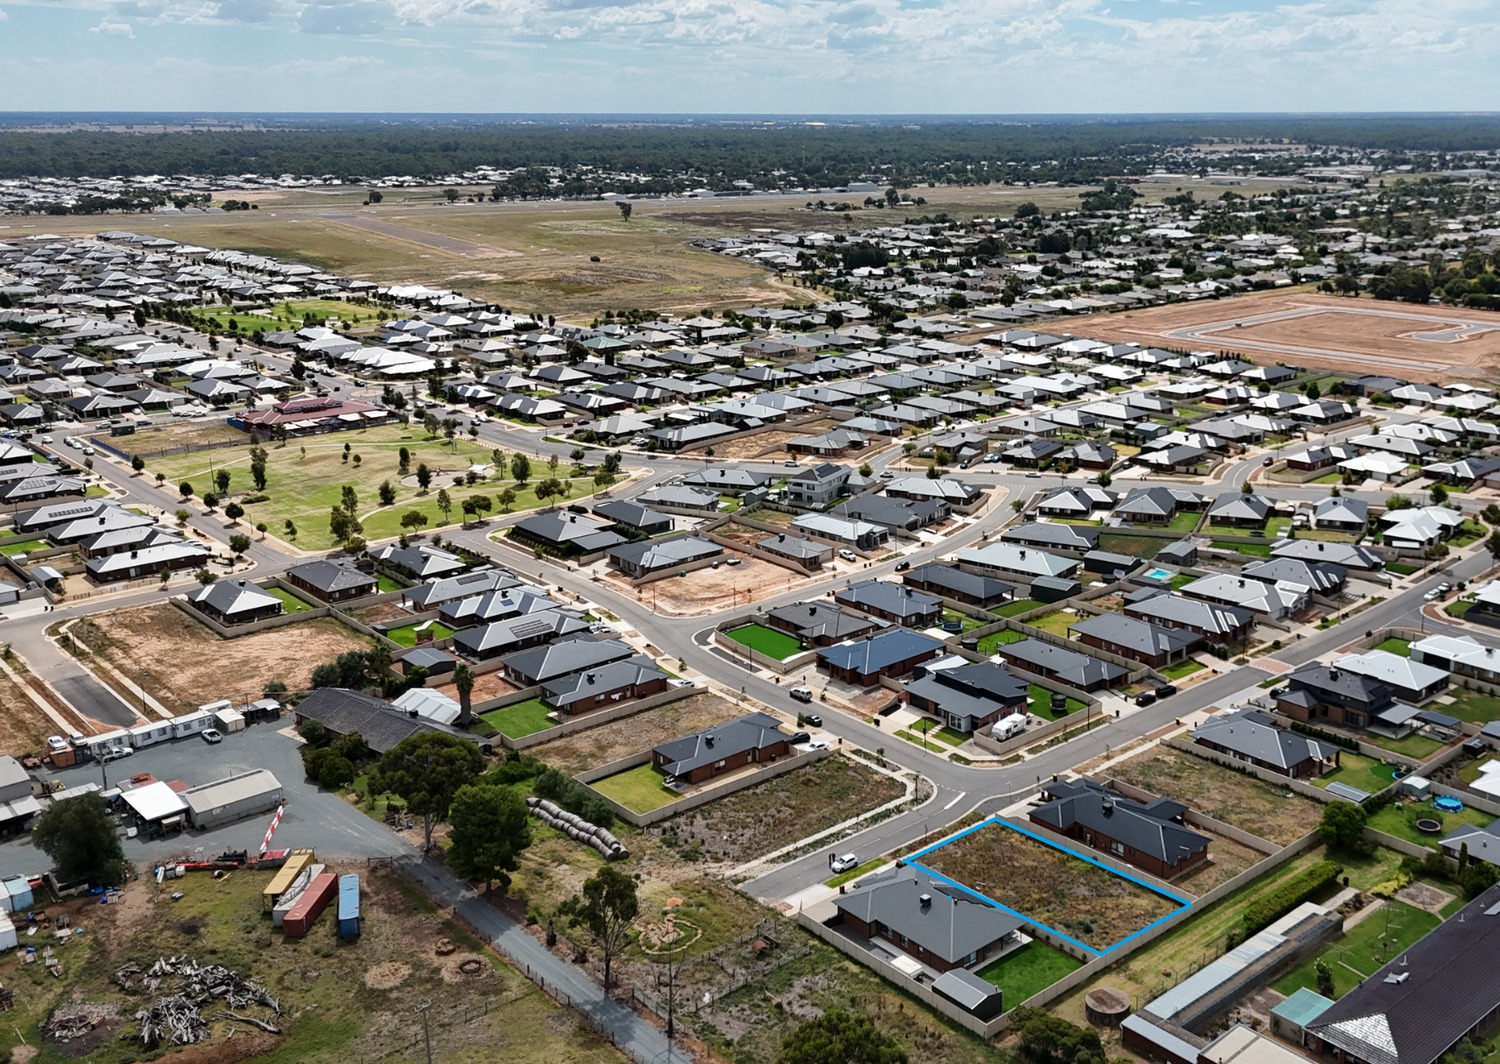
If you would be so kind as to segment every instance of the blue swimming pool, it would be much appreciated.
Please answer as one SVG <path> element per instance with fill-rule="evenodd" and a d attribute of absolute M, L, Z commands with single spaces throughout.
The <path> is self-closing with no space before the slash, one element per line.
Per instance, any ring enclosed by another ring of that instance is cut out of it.
<path fill-rule="evenodd" d="M 1160 568 L 1153 568 L 1145 574 L 1146 579 L 1162 582 L 1168 580 L 1173 575 L 1170 571 Z"/>

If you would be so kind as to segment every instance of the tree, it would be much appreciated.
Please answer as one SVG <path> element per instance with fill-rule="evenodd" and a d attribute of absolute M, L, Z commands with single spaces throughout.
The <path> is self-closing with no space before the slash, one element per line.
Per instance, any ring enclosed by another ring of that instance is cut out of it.
<path fill-rule="evenodd" d="M 1096 1031 L 1081 1027 L 1037 1009 L 1018 1009 L 1011 1028 L 1019 1034 L 1021 1056 L 1032 1064 L 1104 1064 L 1105 1058 L 1101 1041 Z"/>
<path fill-rule="evenodd" d="M 467 664 L 461 663 L 456 666 L 453 676 L 453 683 L 459 696 L 461 711 L 458 720 L 458 727 L 466 729 L 472 724 L 472 704 L 471 700 L 475 679 Z"/>
<path fill-rule="evenodd" d="M 447 818 L 454 797 L 460 789 L 476 780 L 484 766 L 484 759 L 476 744 L 465 739 L 437 732 L 415 734 L 395 745 L 381 759 L 370 774 L 371 793 L 395 793 L 404 800 L 409 811 L 423 819 L 424 848 L 431 849 L 433 827 Z"/>
<path fill-rule="evenodd" d="M 195 572 L 195 578 L 202 586 L 208 586 L 214 583 L 218 578 L 216 574 L 205 568 Z"/>
<path fill-rule="evenodd" d="M 188 510 L 184 508 L 180 508 L 174 511 L 174 517 L 179 525 L 185 524 L 190 515 Z"/>
<path fill-rule="evenodd" d="M 1449 493 L 1447 488 L 1440 482 L 1435 482 L 1432 486 L 1429 493 L 1433 505 L 1440 506 L 1447 502 L 1449 498 Z"/>
<path fill-rule="evenodd" d="M 613 959 L 630 945 L 630 930 L 639 913 L 636 878 L 607 865 L 583 883 L 581 894 L 568 899 L 558 910 L 569 918 L 570 926 L 586 930 L 600 951 L 604 967 L 604 984 L 607 991 L 611 984 Z"/>
<path fill-rule="evenodd" d="M 413 509 L 404 513 L 400 520 L 401 527 L 414 532 L 426 526 L 429 520 L 427 516 L 419 510 Z"/>
<path fill-rule="evenodd" d="M 91 884 L 120 884 L 125 875 L 125 858 L 116 825 L 107 804 L 96 794 L 85 794 L 65 801 L 52 803 L 34 822 L 32 841 L 53 860 L 58 879 L 69 882 L 85 881 Z"/>
<path fill-rule="evenodd" d="M 464 514 L 464 523 L 467 524 L 477 519 L 478 511 L 477 496 L 472 496 L 464 500 L 461 506 L 462 513 Z"/>
<path fill-rule="evenodd" d="M 217 494 L 210 492 L 202 496 L 202 502 L 207 511 L 212 511 L 217 507 L 219 500 Z"/>
<path fill-rule="evenodd" d="M 873 472 L 873 468 L 869 462 L 864 462 L 859 468 L 859 472 L 860 476 L 867 478 L 871 476 Z"/>
<path fill-rule="evenodd" d="M 459 875 L 467 879 L 483 879 L 487 895 L 497 881 L 504 892 L 510 886 L 510 873 L 518 869 L 520 853 L 531 844 L 531 836 L 527 806 L 518 793 L 510 787 L 475 783 L 462 787 L 454 794 L 449 813 L 451 825 L 451 845 L 446 856 L 450 867 Z"/>
<path fill-rule="evenodd" d="M 429 467 L 424 463 L 420 463 L 416 471 L 416 477 L 420 488 L 424 493 L 430 485 L 432 477 L 432 473 Z"/>
<path fill-rule="evenodd" d="M 351 525 L 352 519 L 347 511 L 338 506 L 333 506 L 330 511 L 329 528 L 330 534 L 336 542 L 344 542 L 352 534 Z"/>
<path fill-rule="evenodd" d="M 230 537 L 229 544 L 232 553 L 237 556 L 242 555 L 248 550 L 251 544 L 251 538 L 247 535 L 242 533 L 238 533 Z"/>
<path fill-rule="evenodd" d="M 501 512 L 509 512 L 509 508 L 515 501 L 517 497 L 516 491 L 510 487 L 504 487 L 496 496 Z M 1496 553 L 1500 559 L 1500 547 L 1491 547 Z M 1492 538 L 1492 542 L 1500 540 L 1500 532 Z"/>
<path fill-rule="evenodd" d="M 131 461 L 131 467 L 135 473 L 139 474 L 144 470 L 146 463 L 144 458 L 138 454 L 132 456 Z"/>
<path fill-rule="evenodd" d="M 411 455 L 409 449 L 403 446 L 398 451 L 398 475 L 403 476 L 407 475 L 409 471 Z"/>
<path fill-rule="evenodd" d="M 193 485 L 189 482 L 185 481 L 180 484 L 179 489 L 181 495 L 184 499 L 191 498 L 194 494 Z"/>
<path fill-rule="evenodd" d="M 265 522 L 258 522 L 254 528 L 263 540 L 268 532 L 269 528 L 268 524 Z"/>
<path fill-rule="evenodd" d="M 394 504 L 396 497 L 396 490 L 389 480 L 384 480 L 379 486 L 378 491 L 378 495 L 381 505 L 387 507 Z"/>
<path fill-rule="evenodd" d="M 237 523 L 240 518 L 243 517 L 245 512 L 242 506 L 236 502 L 232 502 L 225 506 L 224 511 L 225 516 L 229 518 L 232 523 Z"/>
<path fill-rule="evenodd" d="M 623 220 L 629 221 L 633 210 L 632 204 L 624 200 L 617 200 L 616 205 L 619 210 Z"/>
<path fill-rule="evenodd" d="M 518 452 L 511 457 L 510 466 L 512 478 L 519 484 L 524 484 L 531 476 L 531 464 L 529 458 L 524 454 Z"/>
<path fill-rule="evenodd" d="M 1496 561 L 1500 563 L 1500 532 L 1495 532 L 1486 540 L 1486 547 Z"/>
<path fill-rule="evenodd" d="M 833 1009 L 816 1018 L 801 1023 L 784 1039 L 777 1064 L 907 1064 L 908 1055 L 895 1038 L 880 1031 L 868 1017 L 850 1013 L 841 1009 Z"/>
<path fill-rule="evenodd" d="M 264 491 L 267 480 L 267 466 L 268 454 L 263 447 L 258 445 L 250 447 L 250 469 L 252 480 L 257 491 Z"/>
<path fill-rule="evenodd" d="M 453 505 L 451 497 L 446 489 L 439 489 L 436 498 L 436 504 L 438 508 L 443 514 L 444 524 L 448 524 Z"/>
<path fill-rule="evenodd" d="M 231 475 L 229 470 L 221 468 L 214 473 L 214 483 L 218 494 L 228 494 Z"/>
<path fill-rule="evenodd" d="M 358 498 L 354 486 L 346 484 L 341 487 L 341 507 L 351 516 L 356 512 L 358 505 Z"/>
<path fill-rule="evenodd" d="M 1369 846 L 1363 832 L 1367 822 L 1365 810 L 1359 805 L 1344 801 L 1335 801 L 1326 805 L 1318 829 L 1321 838 L 1329 848 L 1354 853 L 1362 852 Z"/>
<path fill-rule="evenodd" d="M 533 490 L 539 502 L 544 502 L 550 499 L 564 494 L 564 489 L 561 481 L 554 477 L 550 477 L 540 481 Z"/>

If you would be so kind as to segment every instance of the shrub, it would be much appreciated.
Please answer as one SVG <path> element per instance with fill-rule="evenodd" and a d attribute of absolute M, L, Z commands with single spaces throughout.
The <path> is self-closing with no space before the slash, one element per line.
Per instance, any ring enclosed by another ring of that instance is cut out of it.
<path fill-rule="evenodd" d="M 1344 868 L 1337 861 L 1323 860 L 1283 884 L 1273 892 L 1249 907 L 1244 913 L 1242 921 L 1246 935 L 1255 934 L 1337 880 Z"/>

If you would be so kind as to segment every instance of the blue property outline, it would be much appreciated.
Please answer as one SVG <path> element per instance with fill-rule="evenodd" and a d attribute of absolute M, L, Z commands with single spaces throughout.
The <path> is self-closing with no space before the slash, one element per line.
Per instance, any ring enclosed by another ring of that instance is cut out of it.
<path fill-rule="evenodd" d="M 946 839 L 920 850 L 903 860 L 906 865 L 917 868 L 932 878 L 950 885 L 982 901 L 1044 930 L 1096 957 L 1108 954 L 1155 927 L 1171 919 L 1192 906 L 1192 902 L 1155 886 L 1130 874 L 1109 866 L 1094 858 L 1052 841 L 998 816 L 993 816 Z M 1102 950 L 1089 946 L 1026 914 L 1010 907 L 928 867 L 918 859 L 958 841 L 970 834 L 993 825 L 1001 826 L 1093 866 L 1178 904 L 1177 908 Z"/>

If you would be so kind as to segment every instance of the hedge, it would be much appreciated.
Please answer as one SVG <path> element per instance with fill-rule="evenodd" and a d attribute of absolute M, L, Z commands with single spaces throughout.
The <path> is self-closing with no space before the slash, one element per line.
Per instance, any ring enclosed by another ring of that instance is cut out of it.
<path fill-rule="evenodd" d="M 1289 722 L 1291 730 L 1358 753 L 1358 742 L 1352 738 L 1320 729 L 1298 721 L 1293 720 Z"/>
<path fill-rule="evenodd" d="M 1343 866 L 1334 861 L 1324 860 L 1312 866 L 1248 908 L 1243 915 L 1244 932 L 1248 935 L 1254 934 L 1294 909 L 1315 894 L 1336 881 L 1343 871 Z"/>

